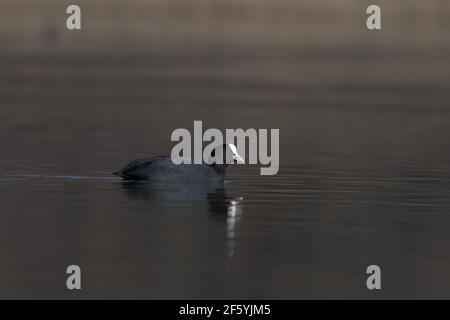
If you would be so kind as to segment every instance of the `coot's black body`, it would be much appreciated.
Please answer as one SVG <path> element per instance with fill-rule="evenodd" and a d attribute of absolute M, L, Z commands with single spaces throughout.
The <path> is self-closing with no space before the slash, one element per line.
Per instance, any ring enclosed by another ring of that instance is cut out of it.
<path fill-rule="evenodd" d="M 133 161 L 119 171 L 114 173 L 115 174 L 127 180 L 139 180 L 162 181 L 179 181 L 183 182 L 202 181 L 224 181 L 227 166 L 226 164 L 222 165 L 214 164 L 210 165 L 204 164 L 183 164 L 177 165 L 173 163 L 170 156 L 156 156 L 148 158 Z"/>
<path fill-rule="evenodd" d="M 246 163 L 238 154 L 236 146 L 232 144 L 224 144 L 216 147 L 212 152 L 208 162 L 209 164 L 182 164 L 178 165 L 173 162 L 171 156 L 157 156 L 133 161 L 119 171 L 114 174 L 122 177 L 127 180 L 143 180 L 181 183 L 188 182 L 219 182 L 224 180 L 228 164 L 233 163 Z"/>

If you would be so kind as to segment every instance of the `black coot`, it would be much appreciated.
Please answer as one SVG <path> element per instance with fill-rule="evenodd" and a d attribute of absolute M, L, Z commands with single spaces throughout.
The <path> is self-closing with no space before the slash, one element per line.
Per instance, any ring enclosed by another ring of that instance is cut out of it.
<path fill-rule="evenodd" d="M 182 164 L 178 165 L 173 162 L 170 156 L 157 156 L 133 161 L 120 170 L 113 173 L 127 180 L 171 181 L 189 182 L 196 181 L 223 181 L 225 176 L 227 167 L 229 163 L 244 163 L 244 160 L 238 155 L 236 147 L 232 144 L 225 144 L 218 147 L 212 152 L 209 164 Z M 216 159 L 223 159 L 217 162 Z"/>

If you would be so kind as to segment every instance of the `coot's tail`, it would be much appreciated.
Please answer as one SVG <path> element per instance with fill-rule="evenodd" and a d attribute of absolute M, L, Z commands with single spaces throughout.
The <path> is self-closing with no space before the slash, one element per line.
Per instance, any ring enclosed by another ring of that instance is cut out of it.
<path fill-rule="evenodd" d="M 112 174 L 120 177 L 126 180 L 137 180 L 139 179 L 134 179 L 133 177 L 128 175 L 122 170 L 115 172 Z"/>
<path fill-rule="evenodd" d="M 120 171 L 117 171 L 112 174 L 118 176 L 123 177 L 123 173 L 120 169 Z"/>

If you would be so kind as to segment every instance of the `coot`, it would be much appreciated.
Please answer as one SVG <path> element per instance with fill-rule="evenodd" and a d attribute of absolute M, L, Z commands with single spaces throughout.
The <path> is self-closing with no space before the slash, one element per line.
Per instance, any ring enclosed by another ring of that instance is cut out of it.
<path fill-rule="evenodd" d="M 244 160 L 238 155 L 236 146 L 232 144 L 225 144 L 213 150 L 210 158 L 207 164 L 182 164 L 178 165 L 173 162 L 170 156 L 157 156 L 133 161 L 120 170 L 113 174 L 129 180 L 173 181 L 178 182 L 209 181 L 223 181 L 225 176 L 228 164 L 233 163 L 244 163 Z"/>

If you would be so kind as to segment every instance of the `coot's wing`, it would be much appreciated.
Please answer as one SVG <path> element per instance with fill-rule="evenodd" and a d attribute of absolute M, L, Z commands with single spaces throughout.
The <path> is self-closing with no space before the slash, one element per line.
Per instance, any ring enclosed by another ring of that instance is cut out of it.
<path fill-rule="evenodd" d="M 143 180 L 166 181 L 170 180 L 183 181 L 200 181 L 223 180 L 224 176 L 224 172 L 219 172 L 212 167 L 204 164 L 198 165 L 176 165 L 169 156 L 158 156 L 155 157 L 137 160 L 130 163 L 121 170 L 115 173 L 117 175 L 130 180 Z"/>
<path fill-rule="evenodd" d="M 145 172 L 153 166 L 154 166 L 161 162 L 166 162 L 170 161 L 171 162 L 169 157 L 163 156 L 155 156 L 157 157 L 146 158 L 133 161 L 128 164 L 122 169 L 113 174 L 126 178 L 145 178 Z"/>

